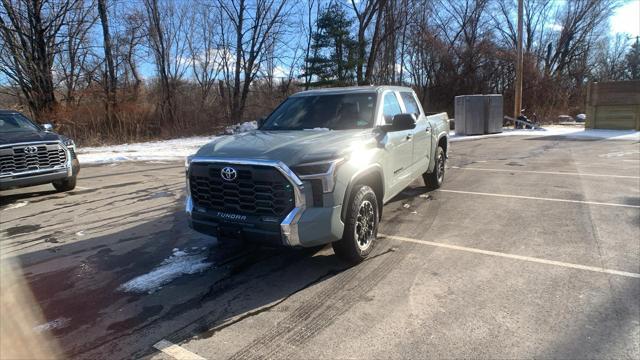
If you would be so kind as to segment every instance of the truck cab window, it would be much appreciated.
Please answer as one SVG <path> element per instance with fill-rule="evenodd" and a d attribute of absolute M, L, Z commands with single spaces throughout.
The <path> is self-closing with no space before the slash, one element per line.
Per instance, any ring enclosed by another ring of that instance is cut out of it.
<path fill-rule="evenodd" d="M 383 112 L 384 119 L 386 124 L 391 124 L 393 117 L 394 116 L 402 112 L 400 105 L 396 96 L 394 92 L 389 92 L 384 95 Z"/>
<path fill-rule="evenodd" d="M 406 92 L 402 92 L 401 95 L 403 101 L 407 112 L 410 113 L 416 114 L 418 117 L 420 114 L 420 109 L 412 93 Z"/>

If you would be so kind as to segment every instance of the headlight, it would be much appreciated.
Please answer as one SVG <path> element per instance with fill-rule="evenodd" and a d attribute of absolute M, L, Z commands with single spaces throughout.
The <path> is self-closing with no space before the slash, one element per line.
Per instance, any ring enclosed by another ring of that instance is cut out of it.
<path fill-rule="evenodd" d="M 344 157 L 332 160 L 306 163 L 295 166 L 292 170 L 302 179 L 318 179 L 322 181 L 323 191 L 325 193 L 334 191 L 335 185 L 335 177 L 338 166 L 344 162 Z"/>
<path fill-rule="evenodd" d="M 185 171 L 188 171 L 189 167 L 190 164 L 193 158 L 193 155 L 190 155 L 185 158 Z"/>

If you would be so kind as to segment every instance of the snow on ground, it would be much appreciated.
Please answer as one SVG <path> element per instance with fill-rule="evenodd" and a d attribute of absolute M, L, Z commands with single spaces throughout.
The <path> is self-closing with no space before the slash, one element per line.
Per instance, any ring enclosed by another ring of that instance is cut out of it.
<path fill-rule="evenodd" d="M 620 140 L 631 140 L 640 141 L 640 132 L 632 130 L 613 130 L 591 129 L 585 129 L 581 127 L 553 126 L 549 126 L 539 129 L 518 129 L 504 128 L 502 133 L 482 135 L 475 135 L 467 136 L 455 135 L 455 131 L 450 132 L 450 142 L 472 140 L 492 137 L 513 136 L 561 136 L 574 139 L 597 139 Z"/>
<path fill-rule="evenodd" d="M 176 248 L 170 257 L 166 258 L 160 265 L 148 273 L 137 277 L 123 284 L 118 288 L 120 291 L 136 293 L 152 293 L 179 277 L 186 274 L 193 274 L 205 271 L 213 264 L 206 261 L 207 257 L 206 251 L 191 254 L 186 250 L 180 250 Z"/>
<path fill-rule="evenodd" d="M 202 137 L 179 138 L 170 140 L 128 144 L 98 147 L 86 147 L 78 148 L 78 157 L 81 164 L 94 163 L 110 163 L 135 160 L 142 161 L 151 161 L 174 160 L 181 159 L 196 152 L 200 147 L 214 139 L 216 136 Z"/>
<path fill-rule="evenodd" d="M 123 161 L 147 161 L 160 164 L 164 161 L 180 160 L 194 153 L 203 145 L 213 140 L 216 136 L 201 136 L 168 140 L 99 147 L 86 147 L 78 148 L 78 156 L 81 164 L 98 163 L 115 163 Z M 495 134 L 468 136 L 458 136 L 451 130 L 451 142 L 491 137 L 510 136 L 564 136 L 570 138 L 584 138 L 618 140 L 633 140 L 640 141 L 640 132 L 634 131 L 588 129 L 572 126 L 549 126 L 542 129 L 531 130 L 523 129 L 516 130 L 505 128 L 502 133 Z M 231 126 L 226 129 L 226 133 L 240 133 L 256 129 L 256 122 L 247 122 Z"/>
<path fill-rule="evenodd" d="M 66 327 L 69 323 L 70 319 L 68 318 L 62 317 L 40 325 L 34 327 L 33 329 L 37 332 L 43 332 Z"/>
<path fill-rule="evenodd" d="M 169 140 L 98 147 L 82 147 L 77 150 L 78 157 L 81 164 L 98 163 L 113 163 L 123 161 L 146 161 L 161 164 L 163 160 L 179 160 L 193 154 L 202 146 L 213 140 L 217 136 L 200 136 L 198 137 L 181 138 Z M 229 126 L 225 130 L 225 134 L 233 134 L 245 132 L 256 129 L 258 124 L 254 121 Z"/>
<path fill-rule="evenodd" d="M 3 211 L 6 210 L 19 208 L 25 206 L 30 202 L 26 201 L 19 201 L 14 203 L 13 203 L 3 208 Z"/>

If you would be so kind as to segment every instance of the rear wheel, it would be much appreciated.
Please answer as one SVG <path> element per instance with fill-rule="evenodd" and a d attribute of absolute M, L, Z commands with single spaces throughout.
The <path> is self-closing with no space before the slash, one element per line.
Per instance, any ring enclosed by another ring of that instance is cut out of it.
<path fill-rule="evenodd" d="M 371 187 L 364 185 L 360 185 L 354 191 L 355 193 L 349 205 L 349 210 L 347 213 L 345 228 L 342 239 L 332 244 L 334 251 L 337 256 L 350 263 L 356 264 L 364 260 L 371 252 L 374 246 L 378 228 L 379 212 L 377 198 L 375 193 Z"/>
<path fill-rule="evenodd" d="M 76 186 L 76 176 L 72 176 L 64 179 L 53 181 L 52 183 L 55 188 L 58 192 L 63 192 L 73 190 Z"/>
<path fill-rule="evenodd" d="M 445 171 L 446 163 L 446 156 L 444 151 L 442 147 L 438 146 L 436 152 L 436 163 L 434 169 L 431 173 L 423 173 L 423 179 L 426 186 L 431 189 L 435 189 L 440 188 L 444 180 Z"/>

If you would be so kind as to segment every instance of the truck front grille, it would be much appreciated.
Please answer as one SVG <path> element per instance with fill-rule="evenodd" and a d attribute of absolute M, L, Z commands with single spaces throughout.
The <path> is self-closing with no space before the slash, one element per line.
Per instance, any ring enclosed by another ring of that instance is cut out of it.
<path fill-rule="evenodd" d="M 283 218 L 292 210 L 295 204 L 293 185 L 275 168 L 270 166 L 254 165 L 239 165 L 219 163 L 192 163 L 190 170 L 189 184 L 193 202 L 196 207 L 217 211 L 259 216 L 265 216 Z M 226 167 L 232 167 L 237 173 L 237 177 L 230 181 L 223 179 L 220 172 Z"/>
<path fill-rule="evenodd" d="M 62 146 L 58 143 L 44 143 L 40 144 L 17 145 L 10 147 L 6 147 L 0 148 L 0 175 L 18 175 L 25 172 L 61 168 L 65 166 L 67 159 L 66 153 Z"/>

